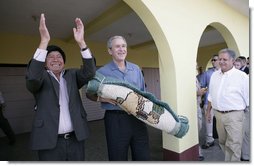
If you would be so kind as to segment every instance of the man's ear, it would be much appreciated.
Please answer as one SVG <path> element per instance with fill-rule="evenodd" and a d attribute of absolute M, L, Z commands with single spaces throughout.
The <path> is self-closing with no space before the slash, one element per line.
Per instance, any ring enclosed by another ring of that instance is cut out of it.
<path fill-rule="evenodd" d="M 48 69 L 48 65 L 47 67 L 46 59 L 45 62 L 44 66 L 47 71 Z"/>
<path fill-rule="evenodd" d="M 111 56 L 112 54 L 112 52 L 111 48 L 108 48 L 108 52 Z"/>

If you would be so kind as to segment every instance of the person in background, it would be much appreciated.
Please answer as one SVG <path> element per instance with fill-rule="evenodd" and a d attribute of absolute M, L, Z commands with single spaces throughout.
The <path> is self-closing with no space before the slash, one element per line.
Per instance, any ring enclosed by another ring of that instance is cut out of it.
<path fill-rule="evenodd" d="M 249 68 L 247 66 L 247 61 L 246 57 L 242 56 L 237 57 L 242 60 L 242 66 L 240 70 L 244 71 L 246 74 L 249 74 Z"/>
<path fill-rule="evenodd" d="M 220 66 L 219 65 L 218 55 L 216 54 L 214 55 L 213 55 L 211 60 L 212 64 L 213 67 L 208 69 L 202 76 L 201 79 L 200 83 L 202 88 L 207 88 L 208 90 L 204 96 L 204 104 L 203 108 L 205 111 L 207 110 L 208 102 L 207 98 L 209 93 L 209 85 L 211 77 L 214 72 L 219 70 Z M 212 120 L 208 122 L 207 120 L 205 124 L 206 128 L 206 140 L 204 145 L 202 145 L 202 149 L 206 149 L 212 146 L 214 146 L 214 138 L 213 134 L 214 126 L 213 121 L 214 115 L 212 110 L 211 114 Z"/>
<path fill-rule="evenodd" d="M 201 82 L 201 79 L 204 72 L 203 73 L 203 69 L 201 65 L 199 68 L 198 66 L 197 72 L 198 70 L 198 75 L 196 76 L 199 82 Z"/>
<path fill-rule="evenodd" d="M 249 161 L 250 159 L 250 146 L 251 148 L 250 143 L 250 111 L 248 106 L 244 111 L 244 131 L 242 147 L 241 152 L 241 161 Z"/>
<path fill-rule="evenodd" d="M 202 110 L 200 106 L 201 104 L 201 100 L 202 96 L 206 93 L 207 89 L 208 88 L 201 88 L 200 84 L 197 78 L 196 79 L 196 84 L 197 100 L 197 115 L 198 123 L 199 139 L 199 145 L 200 143 L 200 138 L 201 132 L 200 134 L 202 127 Z M 203 161 L 204 159 L 203 153 L 200 144 L 199 146 L 199 155 L 198 159 L 199 161 Z"/>
<path fill-rule="evenodd" d="M 249 57 L 247 57 L 247 61 L 246 64 L 249 69 L 250 69 L 250 62 Z"/>
<path fill-rule="evenodd" d="M 250 159 L 250 111 L 248 106 L 244 111 L 245 112 L 244 119 L 244 133 L 242 146 L 241 155 L 241 161 L 249 161 Z M 245 63 L 245 57 L 241 57 L 241 56 L 237 58 L 236 61 L 239 61 L 241 64 L 241 68 L 237 68 L 240 70 L 244 72 L 249 75 L 249 57 L 247 57 L 246 66 Z"/>
<path fill-rule="evenodd" d="M 245 112 L 244 121 L 244 131 L 242 147 L 241 154 L 241 161 L 249 161 L 250 157 L 250 116 L 249 109 L 247 108 L 243 111 Z M 247 72 L 246 75 L 248 72 L 248 67 L 246 62 L 246 67 L 244 67 L 244 62 L 245 57 L 240 58 L 239 56 L 234 62 L 234 67 L 239 70 L 243 72 Z"/>
<path fill-rule="evenodd" d="M 64 69 L 66 58 L 64 51 L 60 47 L 53 45 L 48 45 L 50 40 L 50 35 L 46 26 L 45 18 L 44 14 L 41 14 L 39 29 L 41 40 L 39 46 L 28 64 L 26 76 L 26 85 L 28 90 L 34 95 L 36 103 L 36 110 L 31 135 L 31 148 L 38 151 L 39 160 L 48 161 L 81 161 L 85 159 L 84 142 L 89 135 L 89 133 L 86 115 L 81 99 L 79 91 L 86 83 L 94 77 L 96 70 L 93 57 L 84 40 L 84 27 L 80 18 L 75 19 L 76 26 L 73 30 L 75 40 L 80 48 L 82 57 L 83 66 L 79 69 Z"/>
<path fill-rule="evenodd" d="M 0 127 L 6 135 L 7 136 L 9 140 L 9 144 L 12 145 L 16 142 L 16 139 L 15 134 L 9 123 L 9 121 L 4 117 L 3 113 L 4 109 L 5 111 L 6 105 L 2 92 L 0 90 Z"/>
<path fill-rule="evenodd" d="M 118 106 L 116 105 L 116 101 L 103 98 L 95 96 L 87 96 L 92 100 L 101 102 L 102 108 L 106 110 L 104 119 L 107 144 L 108 152 L 108 156 L 110 161 L 128 161 L 128 150 L 130 146 L 132 156 L 132 160 L 137 161 L 145 161 L 150 160 L 149 139 L 147 128 L 146 124 L 135 117 L 127 113 Z M 107 44 L 108 52 L 112 57 L 112 61 L 97 70 L 100 73 L 107 77 L 110 77 L 121 80 L 126 81 L 143 91 L 145 90 L 145 84 L 143 75 L 141 70 L 136 64 L 126 61 L 127 51 L 127 43 L 124 37 L 120 36 L 113 36 L 108 40 Z"/>
<path fill-rule="evenodd" d="M 234 67 L 237 69 L 241 70 L 242 64 L 242 60 L 239 58 L 237 58 L 234 63 Z"/>
<path fill-rule="evenodd" d="M 249 79 L 247 75 L 243 72 L 239 70 L 235 69 L 234 64 L 233 66 L 236 56 L 233 50 L 227 48 L 219 51 L 219 60 L 220 70 L 214 72 L 211 78 L 209 87 L 208 104 L 206 117 L 208 122 L 212 120 L 211 113 L 212 109 L 214 110 L 216 121 L 217 130 L 219 138 L 219 144 L 221 148 L 225 155 L 225 161 L 240 161 L 244 129 L 244 111 L 249 105 Z"/>

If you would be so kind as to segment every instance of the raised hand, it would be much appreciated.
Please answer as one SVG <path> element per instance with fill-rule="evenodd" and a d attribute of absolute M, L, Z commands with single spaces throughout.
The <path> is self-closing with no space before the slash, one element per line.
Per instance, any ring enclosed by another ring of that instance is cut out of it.
<path fill-rule="evenodd" d="M 43 13 L 42 13 L 40 18 L 40 22 L 39 29 L 41 40 L 39 47 L 41 49 L 46 49 L 50 40 L 50 35 L 46 26 L 45 17 Z"/>
<path fill-rule="evenodd" d="M 73 28 L 74 37 L 76 41 L 80 47 L 81 48 L 86 48 L 87 46 L 84 40 L 84 26 L 80 18 L 76 18 L 75 21 L 76 24 L 76 28 Z"/>

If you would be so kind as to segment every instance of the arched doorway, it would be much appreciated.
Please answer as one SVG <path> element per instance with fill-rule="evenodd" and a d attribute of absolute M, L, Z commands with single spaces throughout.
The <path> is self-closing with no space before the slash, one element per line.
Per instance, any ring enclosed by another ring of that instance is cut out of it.
<path fill-rule="evenodd" d="M 208 2 L 200 1 L 194 5 L 192 3 L 174 2 L 162 2 L 138 1 L 124 0 L 139 16 L 145 24 L 151 34 L 158 49 L 159 57 L 160 78 L 161 88 L 161 98 L 165 101 L 180 115 L 187 115 L 190 121 L 190 130 L 184 139 L 176 139 L 163 132 L 163 138 L 164 160 L 196 160 L 198 150 L 197 141 L 198 143 L 197 128 L 196 126 L 197 122 L 196 113 L 192 110 L 196 110 L 195 97 L 195 70 L 197 54 L 199 47 L 200 37 L 203 33 L 205 28 L 209 25 L 217 30 L 225 40 L 228 46 L 238 52 L 240 47 L 245 48 L 246 42 L 238 37 L 239 42 L 235 39 L 237 32 L 246 29 L 234 29 L 235 27 L 230 20 L 230 14 L 237 15 L 235 12 L 224 10 L 218 11 L 213 15 L 207 11 L 212 9 L 223 8 L 228 9 L 228 7 L 222 2 L 215 3 L 211 1 Z M 228 25 L 221 24 L 219 20 L 226 23 Z M 221 19 L 222 15 L 227 18 Z M 247 33 L 243 35 L 246 39 Z M 225 15 L 225 11 L 229 12 Z M 228 27 L 232 28 L 230 31 Z M 210 16 L 205 18 L 204 16 Z M 208 5 L 210 9 L 208 10 Z"/>

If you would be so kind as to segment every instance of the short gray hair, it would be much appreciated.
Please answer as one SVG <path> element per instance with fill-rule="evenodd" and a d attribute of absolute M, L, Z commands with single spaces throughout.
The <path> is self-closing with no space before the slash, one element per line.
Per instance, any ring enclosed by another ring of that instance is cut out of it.
<path fill-rule="evenodd" d="M 220 50 L 218 54 L 228 53 L 231 58 L 235 60 L 236 56 L 235 51 L 232 50 L 228 48 L 227 48 Z"/>
<path fill-rule="evenodd" d="M 122 36 L 113 36 L 109 38 L 107 42 L 107 48 L 111 49 L 112 47 L 112 41 L 115 39 L 119 38 L 124 40 L 127 46 L 127 44 L 126 39 Z"/>

